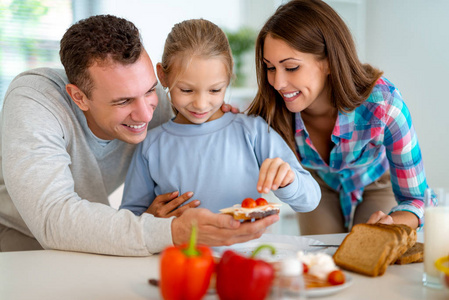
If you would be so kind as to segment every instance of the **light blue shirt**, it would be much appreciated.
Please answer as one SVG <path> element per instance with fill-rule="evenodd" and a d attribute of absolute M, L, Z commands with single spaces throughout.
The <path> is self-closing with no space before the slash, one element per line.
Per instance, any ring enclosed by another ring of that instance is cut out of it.
<path fill-rule="evenodd" d="M 260 166 L 265 159 L 279 157 L 290 165 L 295 174 L 295 181 L 288 185 L 273 192 L 280 200 L 290 205 L 295 211 L 306 212 L 313 210 L 318 204 L 321 196 L 319 187 L 308 171 L 302 168 L 293 152 L 284 141 L 262 118 L 238 114 L 226 113 L 221 118 L 201 124 L 178 124 L 171 120 L 148 132 L 147 138 L 136 148 L 126 179 L 121 209 L 126 208 L 138 215 L 142 214 L 158 195 L 176 191 L 181 194 L 191 191 L 195 193 L 191 200 L 196 199 L 201 201 L 200 207 L 206 208 L 216 213 L 223 208 L 238 204 L 245 198 L 250 197 L 255 198 L 260 197 L 257 187 Z"/>

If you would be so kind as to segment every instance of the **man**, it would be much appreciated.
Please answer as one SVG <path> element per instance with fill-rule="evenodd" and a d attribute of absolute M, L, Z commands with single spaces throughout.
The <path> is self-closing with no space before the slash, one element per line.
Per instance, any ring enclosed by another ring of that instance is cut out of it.
<path fill-rule="evenodd" d="M 199 230 L 198 242 L 210 245 L 227 245 L 259 237 L 266 227 L 277 221 L 278 217 L 274 216 L 249 224 L 241 224 L 226 215 L 216 215 L 207 210 L 195 208 L 199 204 L 197 200 L 178 208 L 184 202 L 190 198 L 190 194 L 178 196 L 176 192 L 159 196 L 151 210 L 155 214 L 144 214 L 138 218 L 128 210 L 116 210 L 108 206 L 108 197 L 124 180 L 135 145 L 144 140 L 149 126 L 154 127 L 166 121 L 171 116 L 167 101 L 158 102 L 156 91 L 157 81 L 151 60 L 143 47 L 138 30 L 133 24 L 123 19 L 111 16 L 94 16 L 79 22 L 68 29 L 61 41 L 60 57 L 66 72 L 44 68 L 22 73 L 12 82 L 5 96 L 0 125 L 1 142 L 0 203 L 0 251 L 44 249 L 56 249 L 128 256 L 143 256 L 159 252 L 169 245 L 180 244 L 188 240 L 192 222 L 197 222 Z"/>

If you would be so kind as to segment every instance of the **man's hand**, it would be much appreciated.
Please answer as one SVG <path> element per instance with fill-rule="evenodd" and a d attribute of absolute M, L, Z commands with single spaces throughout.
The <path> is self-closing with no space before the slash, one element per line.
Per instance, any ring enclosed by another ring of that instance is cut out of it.
<path fill-rule="evenodd" d="M 178 217 L 182 215 L 187 209 L 196 207 L 200 205 L 200 200 L 195 200 L 185 205 L 180 207 L 180 205 L 187 201 L 193 196 L 193 192 L 188 192 L 178 197 L 179 192 L 176 191 L 171 193 L 163 194 L 156 197 L 152 203 L 145 212 L 155 216 L 156 217 L 167 218 L 173 216 Z"/>
<path fill-rule="evenodd" d="M 267 193 L 271 190 L 276 190 L 280 187 L 284 187 L 293 182 L 295 177 L 295 175 L 291 168 L 289 164 L 285 162 L 280 158 L 275 158 L 273 159 L 267 158 L 262 164 L 260 168 L 259 177 L 257 185 L 257 189 L 259 193 Z"/>
<path fill-rule="evenodd" d="M 231 104 L 223 104 L 221 108 L 223 112 L 231 112 L 235 114 L 238 113 L 240 113 L 239 109 L 230 105 Z"/>
<path fill-rule="evenodd" d="M 265 232 L 266 228 L 279 220 L 279 215 L 273 215 L 254 222 L 241 223 L 229 215 L 223 214 L 215 214 L 206 209 L 199 208 L 195 209 L 187 209 L 179 218 L 175 218 L 172 223 L 172 237 L 174 245 L 179 245 L 185 243 L 189 240 L 192 224 L 196 222 L 198 229 L 198 244 L 202 244 L 210 246 L 225 246 L 248 241 L 259 237 Z"/>

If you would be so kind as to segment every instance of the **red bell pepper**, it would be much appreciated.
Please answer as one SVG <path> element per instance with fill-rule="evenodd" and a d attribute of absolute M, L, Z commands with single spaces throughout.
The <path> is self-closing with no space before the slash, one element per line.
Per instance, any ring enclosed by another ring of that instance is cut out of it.
<path fill-rule="evenodd" d="M 266 248 L 270 248 L 272 254 L 276 253 L 274 247 L 267 245 L 261 245 L 255 250 L 250 258 L 245 257 L 238 254 L 231 250 L 225 251 L 217 267 L 216 288 L 218 296 L 222 300 L 244 300 L 242 299 L 262 300 L 266 297 L 270 290 L 274 277 L 274 269 L 272 265 L 262 260 L 254 259 L 255 255 L 262 249 Z"/>
<path fill-rule="evenodd" d="M 189 244 L 178 247 L 168 247 L 162 252 L 160 262 L 160 288 L 163 299 L 168 300 L 199 300 L 206 294 L 215 265 L 211 250 L 206 246 L 196 246 L 197 227 L 193 226 Z"/>

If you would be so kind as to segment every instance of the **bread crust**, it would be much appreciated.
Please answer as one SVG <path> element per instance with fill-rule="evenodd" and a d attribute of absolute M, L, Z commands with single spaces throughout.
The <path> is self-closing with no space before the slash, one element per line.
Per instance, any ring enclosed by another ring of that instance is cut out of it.
<path fill-rule="evenodd" d="M 333 257 L 336 264 L 342 268 L 362 274 L 375 277 L 384 274 L 385 271 L 392 258 L 391 252 L 398 246 L 398 238 L 397 233 L 393 230 L 387 229 L 379 226 L 367 224 L 358 224 L 353 226 L 352 230 L 345 238 Z"/>
<path fill-rule="evenodd" d="M 402 264 L 416 261 L 422 261 L 423 253 L 423 243 L 416 243 L 417 235 L 415 230 L 406 225 L 398 224 L 387 225 L 385 224 L 358 224 L 353 226 L 352 230 L 345 238 L 333 257 L 336 264 L 342 268 L 369 276 L 380 276 L 384 274 L 388 266 L 393 263 Z"/>
<path fill-rule="evenodd" d="M 395 224 L 393 225 L 398 226 L 404 229 L 407 233 L 408 239 L 408 243 L 407 247 L 410 248 L 414 246 L 417 241 L 417 234 L 416 230 L 404 224 Z"/>
<path fill-rule="evenodd" d="M 376 224 L 374 225 L 382 227 L 388 230 L 392 230 L 396 233 L 398 240 L 398 246 L 391 250 L 391 254 L 388 259 L 389 261 L 388 265 L 389 264 L 394 264 L 395 261 L 408 250 L 408 234 L 406 230 L 402 227 L 394 224 L 389 225 L 383 224 Z"/>
<path fill-rule="evenodd" d="M 423 243 L 417 242 L 400 257 L 395 261 L 395 264 L 399 264 L 400 265 L 405 264 L 422 262 L 424 261 L 424 257 L 423 253 L 424 247 Z"/>

